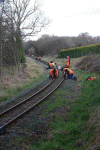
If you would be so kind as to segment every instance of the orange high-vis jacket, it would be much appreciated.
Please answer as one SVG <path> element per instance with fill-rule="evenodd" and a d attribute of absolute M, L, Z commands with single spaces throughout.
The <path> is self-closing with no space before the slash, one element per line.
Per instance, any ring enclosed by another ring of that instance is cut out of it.
<path fill-rule="evenodd" d="M 50 73 L 50 76 L 54 77 L 54 75 L 53 70 L 55 69 L 51 69 L 49 75 Z M 58 72 L 56 68 L 55 72 L 55 76 L 58 76 Z"/>
<path fill-rule="evenodd" d="M 67 57 L 66 63 L 66 67 L 70 68 L 69 67 L 70 63 L 70 59 L 68 55 Z"/>
<path fill-rule="evenodd" d="M 71 63 L 70 62 L 70 59 L 68 55 L 67 57 L 67 62 Z"/>
<path fill-rule="evenodd" d="M 39 57 L 39 61 L 41 58 L 42 57 Z"/>
<path fill-rule="evenodd" d="M 69 68 L 69 62 L 66 62 L 66 67 Z"/>
<path fill-rule="evenodd" d="M 97 77 L 90 77 L 89 76 L 88 81 L 90 81 L 94 79 L 99 78 Z"/>
<path fill-rule="evenodd" d="M 49 65 L 51 68 L 54 67 L 54 63 L 49 63 Z"/>
<path fill-rule="evenodd" d="M 63 71 L 66 72 L 64 71 L 68 70 L 70 75 L 71 74 L 74 72 L 72 70 L 68 68 L 64 68 Z"/>

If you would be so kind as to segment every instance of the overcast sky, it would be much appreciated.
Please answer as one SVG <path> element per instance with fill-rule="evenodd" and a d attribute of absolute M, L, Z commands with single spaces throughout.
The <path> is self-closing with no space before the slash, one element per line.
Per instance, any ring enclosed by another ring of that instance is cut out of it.
<path fill-rule="evenodd" d="M 55 35 L 60 36 L 78 36 L 82 31 L 82 33 L 87 32 L 92 36 L 100 36 L 100 0 L 43 0 L 44 4 L 42 8 L 45 13 L 46 16 L 50 17 L 51 20 L 52 18 L 52 22 L 47 29 L 42 31 L 38 36 L 33 39 L 36 39 L 38 38 L 43 34 Z"/>

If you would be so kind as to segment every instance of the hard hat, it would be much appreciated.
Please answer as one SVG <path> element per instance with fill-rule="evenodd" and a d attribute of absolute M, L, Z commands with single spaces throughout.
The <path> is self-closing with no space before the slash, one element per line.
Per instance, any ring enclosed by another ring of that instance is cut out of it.
<path fill-rule="evenodd" d="M 54 61 L 51 60 L 50 62 L 52 63 Z"/>

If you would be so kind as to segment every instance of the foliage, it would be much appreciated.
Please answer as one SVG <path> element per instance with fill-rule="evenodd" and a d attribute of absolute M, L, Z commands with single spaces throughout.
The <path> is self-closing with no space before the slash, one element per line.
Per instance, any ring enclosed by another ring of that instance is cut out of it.
<path fill-rule="evenodd" d="M 5 101 L 16 95 L 20 92 L 22 92 L 26 90 L 32 86 L 36 84 L 36 82 L 40 82 L 38 81 L 46 77 L 42 76 L 44 75 L 44 71 L 42 66 L 41 69 L 38 64 L 36 64 L 34 60 L 33 61 L 30 57 L 26 57 L 26 63 L 22 63 L 20 67 L 23 68 L 18 70 L 17 71 L 17 67 L 14 73 L 13 70 L 12 66 L 7 67 L 4 68 L 5 72 L 3 72 L 4 75 L 1 82 L 0 83 L 0 91 L 1 89 L 0 98 L 0 102 Z"/>
<path fill-rule="evenodd" d="M 88 55 L 84 57 L 83 56 L 83 60 L 82 58 L 81 61 L 76 63 L 76 67 L 77 67 L 82 70 L 87 71 L 89 71 L 93 73 L 97 73 L 100 74 L 100 54 L 94 54 L 92 55 Z"/>
<path fill-rule="evenodd" d="M 35 55 L 49 55 L 47 54 L 52 55 L 54 55 L 59 53 L 59 51 L 71 48 L 79 47 L 88 45 L 100 43 L 100 37 L 92 37 L 86 33 L 83 33 L 78 36 L 76 37 L 69 37 L 67 36 L 63 37 L 65 36 L 60 37 L 52 35 L 52 36 L 44 34 L 46 35 L 44 35 L 36 41 L 33 41 L 33 43 L 29 41 L 25 43 L 25 50 L 27 47 L 27 53 L 29 48 L 30 49 L 32 46 L 35 50 Z M 83 55 L 82 52 L 81 54 Z"/>
<path fill-rule="evenodd" d="M 12 1 L 2 1 L 0 5 L 1 6 L 0 25 L 0 73 L 1 77 L 2 75 L 3 66 L 8 65 L 16 65 L 21 63 L 25 63 L 25 54 L 23 44 L 23 42 L 26 37 L 35 36 L 41 31 L 41 29 L 48 25 L 50 22 L 49 18 L 45 16 L 45 15 L 41 8 L 42 4 L 43 3 L 39 0 L 35 0 L 33 6 L 30 5 L 31 0 L 14 0 Z"/>

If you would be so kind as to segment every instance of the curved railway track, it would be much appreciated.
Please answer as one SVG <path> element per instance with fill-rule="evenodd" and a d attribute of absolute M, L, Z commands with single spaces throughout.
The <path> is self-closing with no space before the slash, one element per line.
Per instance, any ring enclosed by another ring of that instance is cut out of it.
<path fill-rule="evenodd" d="M 0 113 L 0 134 L 2 134 L 6 132 L 6 127 L 10 125 L 11 123 L 15 121 L 19 118 L 21 117 L 26 113 L 35 107 L 39 104 L 45 99 L 60 86 L 60 85 L 63 81 L 65 79 L 61 77 L 63 77 L 63 73 L 60 69 L 59 71 L 59 75 L 58 78 L 51 80 L 50 78 L 50 82 L 44 87 L 40 90 L 36 92 L 36 93 L 24 100 L 10 108 Z M 46 62 L 40 61 L 42 62 L 46 64 L 48 63 Z"/>

